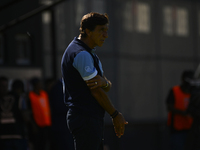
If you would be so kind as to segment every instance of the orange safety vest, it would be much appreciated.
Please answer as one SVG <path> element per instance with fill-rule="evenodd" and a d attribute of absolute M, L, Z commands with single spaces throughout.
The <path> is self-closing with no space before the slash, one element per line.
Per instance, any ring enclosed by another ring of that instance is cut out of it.
<path fill-rule="evenodd" d="M 50 126 L 51 126 L 51 119 L 50 108 L 48 96 L 46 92 L 42 90 L 40 91 L 40 95 L 35 94 L 33 91 L 29 92 L 29 98 L 31 102 L 32 112 L 33 110 L 33 116 L 37 125 L 41 127 Z"/>
<path fill-rule="evenodd" d="M 175 102 L 174 106 L 175 108 L 176 109 L 184 111 L 187 109 L 189 103 L 190 95 L 190 94 L 183 93 L 180 87 L 181 86 L 174 86 L 173 89 L 174 96 Z M 174 123 L 173 125 L 174 129 L 179 130 L 186 130 L 190 129 L 190 128 L 192 124 L 193 120 L 192 118 L 188 116 L 184 116 L 179 114 L 174 114 L 174 118 L 173 123 Z M 169 112 L 168 114 L 168 118 L 167 125 L 169 126 L 171 125 L 172 117 L 172 112 Z"/>

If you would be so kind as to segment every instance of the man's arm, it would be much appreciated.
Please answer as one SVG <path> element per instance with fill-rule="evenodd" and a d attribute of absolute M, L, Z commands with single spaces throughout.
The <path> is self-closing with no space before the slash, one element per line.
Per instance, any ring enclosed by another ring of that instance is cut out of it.
<path fill-rule="evenodd" d="M 112 86 L 112 83 L 104 76 L 102 77 L 98 75 L 93 78 L 87 81 L 86 82 L 89 87 L 91 90 L 96 88 L 100 87 L 106 92 L 108 92 Z"/>
<path fill-rule="evenodd" d="M 102 88 L 98 87 L 99 88 L 91 89 L 91 92 L 94 97 L 98 102 L 104 109 L 109 115 L 112 115 L 116 110 L 112 103 L 111 102 L 109 98 L 105 92 Z M 125 124 L 128 124 L 127 120 L 126 122 L 122 114 L 120 112 L 117 116 L 112 119 L 113 124 L 115 129 L 116 135 L 120 138 L 124 133 L 125 128 Z"/>
<path fill-rule="evenodd" d="M 76 55 L 73 65 L 79 72 L 83 79 L 91 90 L 91 93 L 101 106 L 111 115 L 113 115 L 112 118 L 114 119 L 112 119 L 116 134 L 119 138 L 124 134 L 124 130 L 125 124 L 129 124 L 125 120 L 121 113 L 113 113 L 117 111 L 116 110 L 115 108 L 108 97 L 105 92 L 109 91 L 112 84 L 111 83 L 105 76 L 101 77 L 102 76 L 97 75 L 97 71 L 93 64 L 93 60 L 91 55 L 87 52 L 85 52 L 83 51 Z"/>

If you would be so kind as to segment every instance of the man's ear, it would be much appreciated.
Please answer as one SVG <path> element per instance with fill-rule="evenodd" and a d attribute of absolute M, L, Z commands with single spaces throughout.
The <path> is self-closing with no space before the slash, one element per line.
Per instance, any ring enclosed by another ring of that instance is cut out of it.
<path fill-rule="evenodd" d="M 85 31 L 88 37 L 90 37 L 91 33 L 91 31 L 90 30 L 86 28 Z"/>

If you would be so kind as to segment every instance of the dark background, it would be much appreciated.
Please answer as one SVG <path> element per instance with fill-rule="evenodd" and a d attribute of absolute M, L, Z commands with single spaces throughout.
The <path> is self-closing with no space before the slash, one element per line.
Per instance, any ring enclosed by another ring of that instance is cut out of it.
<path fill-rule="evenodd" d="M 199 36 L 200 34 L 200 2 L 196 0 L 64 0 L 59 2 L 51 0 L 0 0 L 0 75 L 5 75 L 11 79 L 20 78 L 25 81 L 36 75 L 44 79 L 61 77 L 60 66 L 60 60 L 65 49 L 71 40 L 78 35 L 79 23 L 82 16 L 86 13 L 93 11 L 97 11 L 101 13 L 107 12 L 110 18 L 109 33 L 109 37 L 101 48 L 97 48 L 97 53 L 102 62 L 105 74 L 109 78 L 113 84 L 112 90 L 108 94 L 117 109 L 122 112 L 129 123 L 126 127 L 125 135 L 120 139 L 115 136 L 111 120 L 106 114 L 105 125 L 105 143 L 109 146 L 110 150 L 141 150 L 145 149 L 152 150 L 167 150 L 169 142 L 169 133 L 166 125 L 167 115 L 165 100 L 169 90 L 173 86 L 179 84 L 181 73 L 185 70 L 195 70 L 199 64 L 200 54 Z M 168 14 L 169 21 L 167 25 L 164 11 L 167 7 L 171 15 Z M 141 18 L 147 25 L 143 28 L 137 24 Z M 186 25 L 186 33 L 180 33 L 179 29 L 182 25 Z M 166 32 L 165 26 L 168 26 L 170 31 Z M 143 16 L 139 11 L 143 10 Z M 184 15 L 180 18 L 179 13 Z"/>

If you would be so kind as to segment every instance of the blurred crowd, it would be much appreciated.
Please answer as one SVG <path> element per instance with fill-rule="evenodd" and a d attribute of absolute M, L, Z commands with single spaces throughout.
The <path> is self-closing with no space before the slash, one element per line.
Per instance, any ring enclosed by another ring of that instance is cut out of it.
<path fill-rule="evenodd" d="M 43 80 L 38 77 L 33 77 L 29 80 L 13 79 L 12 80 L 2 75 L 0 78 L 0 144 L 1 150 L 67 150 L 72 150 L 74 149 L 72 136 L 69 131 L 67 127 L 66 120 L 66 116 L 67 108 L 64 104 L 63 99 L 62 83 L 61 79 L 49 79 Z"/>
<path fill-rule="evenodd" d="M 67 107 L 64 105 L 63 88 L 61 79 L 53 79 L 51 78 L 44 80 L 38 77 L 33 77 L 28 80 L 14 79 L 9 79 L 4 76 L 0 76 L 0 149 L 3 150 L 74 150 L 73 138 L 68 129 L 66 122 Z M 166 99 L 166 103 L 168 112 L 168 117 L 167 124 L 170 130 L 170 150 L 200 150 L 200 85 L 200 81 L 194 81 L 194 71 L 188 70 L 184 70 L 181 76 L 181 81 L 180 85 L 176 85 L 171 88 L 170 89 Z M 104 149 L 109 149 L 106 144 Z"/>

